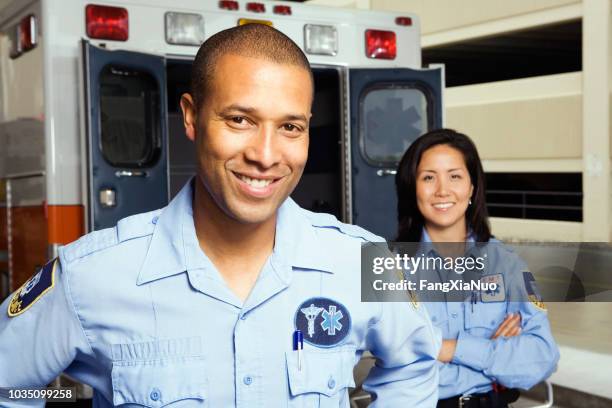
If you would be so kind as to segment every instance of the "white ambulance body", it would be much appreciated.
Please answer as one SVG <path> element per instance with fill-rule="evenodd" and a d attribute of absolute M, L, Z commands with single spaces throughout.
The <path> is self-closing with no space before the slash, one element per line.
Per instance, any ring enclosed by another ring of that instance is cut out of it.
<path fill-rule="evenodd" d="M 190 68 L 200 43 L 214 33 L 253 20 L 265 21 L 286 34 L 305 51 L 314 70 L 316 91 L 310 132 L 311 140 L 307 169 L 292 198 L 306 208 L 333 213 L 342 220 L 359 224 L 391 239 L 395 228 L 394 174 L 399 158 L 416 136 L 442 125 L 442 69 L 421 70 L 419 19 L 410 14 L 338 9 L 283 2 L 171 0 L 88 1 L 84 0 L 15 0 L 0 12 L 0 183 L 0 270 L 3 281 L 3 296 L 26 280 L 37 267 L 56 254 L 58 246 L 70 242 L 86 232 L 114 225 L 122 217 L 164 206 L 195 171 L 193 147 L 184 135 L 178 101 L 181 94 L 189 90 Z"/>

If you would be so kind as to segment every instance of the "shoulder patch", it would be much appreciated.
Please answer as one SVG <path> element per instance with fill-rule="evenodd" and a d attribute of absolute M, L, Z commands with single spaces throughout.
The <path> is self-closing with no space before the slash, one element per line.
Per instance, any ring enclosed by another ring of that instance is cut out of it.
<path fill-rule="evenodd" d="M 8 310 L 8 317 L 14 317 L 23 313 L 28 309 L 54 287 L 55 283 L 55 271 L 57 262 L 57 258 L 50 261 L 42 267 L 40 271 L 23 284 L 15 293 L 9 303 Z"/>
<path fill-rule="evenodd" d="M 347 308 L 340 303 L 328 298 L 320 297 L 309 299 L 301 303 L 297 309 L 295 315 L 295 328 L 304 334 L 304 341 L 314 346 L 326 348 L 333 347 L 342 343 L 351 331 L 351 317 Z"/>
<path fill-rule="evenodd" d="M 537 287 L 535 279 L 533 275 L 530 271 L 523 271 L 523 275 L 524 283 L 525 287 L 529 301 L 533 304 L 538 308 L 542 310 L 547 310 Z"/>
<path fill-rule="evenodd" d="M 413 308 L 413 309 L 418 310 L 420 305 L 419 299 L 418 296 L 415 291 L 411 290 L 408 290 L 408 292 L 410 299 L 411 304 Z"/>

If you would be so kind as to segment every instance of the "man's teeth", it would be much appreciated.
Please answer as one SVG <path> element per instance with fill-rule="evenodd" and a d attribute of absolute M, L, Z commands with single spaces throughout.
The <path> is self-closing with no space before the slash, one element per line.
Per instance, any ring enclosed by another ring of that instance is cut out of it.
<path fill-rule="evenodd" d="M 269 179 L 255 179 L 242 175 L 238 175 L 239 178 L 246 183 L 251 186 L 257 188 L 262 188 L 266 187 L 273 182 Z"/>
<path fill-rule="evenodd" d="M 455 204 L 452 203 L 442 203 L 438 204 L 434 204 L 434 207 L 440 209 L 444 209 L 449 208 Z"/>

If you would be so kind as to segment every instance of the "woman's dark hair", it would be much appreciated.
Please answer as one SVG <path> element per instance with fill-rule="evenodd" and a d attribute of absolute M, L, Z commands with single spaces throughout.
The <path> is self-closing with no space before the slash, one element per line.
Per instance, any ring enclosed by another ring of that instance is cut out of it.
<path fill-rule="evenodd" d="M 425 151 L 437 145 L 447 145 L 460 151 L 462 154 L 474 188 L 471 199 L 472 203 L 466 210 L 466 218 L 467 226 L 477 242 L 488 242 L 491 236 L 485 199 L 485 176 L 477 150 L 471 139 L 467 136 L 451 129 L 440 129 L 426 133 L 413 142 L 400 161 L 395 180 L 398 203 L 398 233 L 395 241 L 410 242 L 419 242 L 422 237 L 422 232 L 424 225 L 424 219 L 417 206 L 416 189 L 417 168 Z"/>

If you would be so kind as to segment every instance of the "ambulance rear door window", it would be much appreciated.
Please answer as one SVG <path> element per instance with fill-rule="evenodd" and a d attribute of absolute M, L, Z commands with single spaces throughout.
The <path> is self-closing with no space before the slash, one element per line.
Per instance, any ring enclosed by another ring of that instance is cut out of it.
<path fill-rule="evenodd" d="M 114 66 L 107 66 L 102 72 L 100 78 L 100 127 L 101 131 L 100 148 L 105 159 L 113 166 L 137 168 L 153 165 L 159 156 L 161 145 L 160 112 L 160 97 L 157 83 L 152 75 L 146 72 Z"/>
<path fill-rule="evenodd" d="M 406 150 L 416 138 L 427 132 L 428 128 L 428 102 L 426 94 L 417 87 L 380 86 L 366 91 L 361 99 L 361 144 L 363 157 L 371 164 L 381 166 L 396 165 Z"/>

